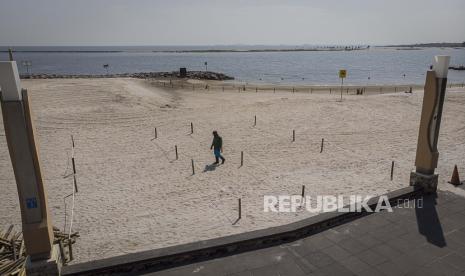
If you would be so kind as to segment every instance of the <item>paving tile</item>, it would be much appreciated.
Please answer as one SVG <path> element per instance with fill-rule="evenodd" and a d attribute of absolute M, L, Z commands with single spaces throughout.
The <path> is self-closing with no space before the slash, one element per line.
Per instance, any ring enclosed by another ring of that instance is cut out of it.
<path fill-rule="evenodd" d="M 370 268 L 356 273 L 357 276 L 373 276 L 382 275 L 382 273 L 378 270 L 376 268 L 370 267 Z"/>
<path fill-rule="evenodd" d="M 312 253 L 306 256 L 305 257 L 306 260 L 311 264 L 318 268 L 319 268 L 335 263 L 335 261 L 333 258 L 326 254 L 322 252 L 315 252 L 317 253 Z"/>
<path fill-rule="evenodd" d="M 280 276 L 277 271 L 275 265 L 269 265 L 271 266 L 259 267 L 261 268 L 251 269 L 250 272 L 251 272 L 253 276 Z"/>
<path fill-rule="evenodd" d="M 351 254 L 351 253 L 337 245 L 333 245 L 335 246 L 328 247 L 321 250 L 322 252 L 326 254 L 332 258 L 337 261 L 345 259 L 352 255 Z"/>
<path fill-rule="evenodd" d="M 242 271 L 244 272 L 240 272 L 232 274 L 227 274 L 224 276 L 253 276 L 251 272 L 249 271 Z"/>
<path fill-rule="evenodd" d="M 465 246 L 460 244 L 459 246 L 457 243 L 451 243 L 448 245 L 450 245 L 449 247 L 452 251 L 460 256 L 465 257 Z"/>
<path fill-rule="evenodd" d="M 368 249 L 356 255 L 360 260 L 372 266 L 375 266 L 387 261 L 389 260 L 385 257 L 370 249 Z"/>
<path fill-rule="evenodd" d="M 419 248 L 427 251 L 436 257 L 438 257 L 440 258 L 447 255 L 452 253 L 453 252 L 452 248 L 451 248 L 446 245 L 442 247 L 438 246 L 435 245 L 430 243 L 426 243 L 426 244 Z"/>
<path fill-rule="evenodd" d="M 338 263 L 334 263 L 336 264 L 329 265 L 320 269 L 319 272 L 320 273 L 323 275 L 331 276 L 336 275 L 342 275 L 346 276 L 355 275 L 354 273 L 342 265 Z"/>
<path fill-rule="evenodd" d="M 272 260 L 268 256 L 259 254 L 259 252 L 257 252 L 253 251 L 253 252 L 244 253 L 236 256 L 236 263 L 243 268 L 249 269 L 253 269 L 263 267 L 271 264 Z M 228 261 L 227 259 L 224 261 Z"/>
<path fill-rule="evenodd" d="M 422 244 L 412 244 L 407 241 L 404 239 L 399 238 L 395 238 L 385 243 L 388 244 L 393 248 L 397 250 L 402 253 L 406 253 L 416 248 L 418 248 L 422 246 Z"/>
<path fill-rule="evenodd" d="M 374 238 L 384 242 L 386 242 L 392 239 L 405 235 L 409 234 L 409 230 L 404 227 L 402 227 L 398 225 L 387 225 L 386 227 L 376 230 L 378 231 L 370 232 L 370 233 Z"/>
<path fill-rule="evenodd" d="M 436 271 L 436 269 L 432 269 L 424 267 L 419 267 L 421 268 L 416 268 L 416 269 L 405 274 L 405 276 L 447 276 L 441 272 Z"/>
<path fill-rule="evenodd" d="M 298 276 L 302 276 L 306 274 L 305 272 L 294 260 L 286 259 L 276 265 L 276 269 L 279 274 L 283 276 L 286 275 Z"/>
<path fill-rule="evenodd" d="M 289 244 L 285 247 L 289 249 L 287 250 L 293 251 L 302 256 L 304 256 L 315 252 L 319 250 L 307 242 L 305 242 L 302 240 L 298 240 L 298 241 L 291 244 Z"/>
<path fill-rule="evenodd" d="M 314 272 L 317 271 L 318 268 L 307 260 L 307 259 L 303 257 L 298 256 L 293 259 L 293 260 L 298 266 L 305 274 L 309 274 Z"/>
<path fill-rule="evenodd" d="M 441 259 L 441 261 L 451 265 L 453 266 L 460 271 L 465 270 L 465 258 L 455 253 L 450 253 L 452 254 L 447 255 Z"/>
<path fill-rule="evenodd" d="M 426 266 L 425 267 L 428 272 L 426 273 L 431 273 L 434 275 L 448 275 L 446 276 L 453 275 L 459 275 L 460 271 L 460 270 L 443 261 L 444 260 L 438 260 L 438 261 L 431 263 Z"/>
<path fill-rule="evenodd" d="M 426 243 L 426 238 L 420 234 L 418 233 L 409 233 L 399 236 L 402 239 L 411 244 L 412 243 L 417 245 Z"/>
<path fill-rule="evenodd" d="M 394 257 L 389 260 L 393 263 L 402 271 L 402 275 L 403 274 L 420 269 L 422 266 L 423 268 L 423 262 L 417 259 L 407 255 L 403 254 L 404 255 L 399 255 Z"/>
<path fill-rule="evenodd" d="M 454 218 L 445 218 L 440 220 L 441 221 L 441 225 L 444 233 L 446 235 L 454 231 L 456 231 L 461 229 L 464 227 L 462 221 Z"/>
<path fill-rule="evenodd" d="M 439 259 L 437 255 L 437 254 L 434 253 L 427 250 L 424 249 L 426 248 L 417 248 L 405 254 L 415 260 L 422 265 L 433 262 Z"/>
<path fill-rule="evenodd" d="M 356 254 L 368 249 L 370 247 L 380 243 L 379 241 L 375 239 L 368 235 L 364 236 L 366 237 L 360 237 L 360 239 L 359 240 L 352 238 L 346 239 L 338 243 L 339 247 L 340 246 L 352 254 Z"/>
<path fill-rule="evenodd" d="M 308 244 L 310 247 L 315 249 L 318 250 L 334 245 L 334 244 L 331 240 L 327 239 L 324 235 L 320 234 L 315 234 L 317 235 L 314 235 L 304 239 L 304 242 Z"/>
<path fill-rule="evenodd" d="M 339 261 L 341 264 L 354 273 L 357 273 L 365 270 L 369 270 L 371 267 L 367 264 L 356 257 L 355 256 L 351 256 L 346 259 Z"/>
<path fill-rule="evenodd" d="M 333 229 L 328 229 L 328 230 L 323 232 L 323 235 L 330 240 L 335 243 L 337 243 L 346 238 L 347 238 L 348 235 L 341 232 L 337 231 Z"/>
<path fill-rule="evenodd" d="M 393 262 L 391 261 L 387 261 L 376 266 L 377 269 L 385 275 L 390 276 L 396 276 L 404 274 L 405 272 Z"/>
<path fill-rule="evenodd" d="M 366 233 L 357 237 L 354 237 L 355 240 L 361 243 L 361 245 L 367 248 L 370 248 L 376 245 L 383 243 L 383 241 L 375 238 L 369 233 Z"/>
<path fill-rule="evenodd" d="M 387 259 L 391 259 L 397 256 L 401 255 L 401 252 L 391 246 L 387 243 L 388 244 L 381 244 L 376 246 L 370 249 L 372 250 L 387 258 Z"/>

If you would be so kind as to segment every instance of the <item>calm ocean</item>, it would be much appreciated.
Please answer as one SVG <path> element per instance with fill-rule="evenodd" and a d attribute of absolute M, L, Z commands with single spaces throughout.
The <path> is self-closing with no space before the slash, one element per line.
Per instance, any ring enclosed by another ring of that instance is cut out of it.
<path fill-rule="evenodd" d="M 228 52 L 178 53 L 152 52 L 163 50 L 198 49 L 209 49 L 213 46 L 183 48 L 177 47 L 142 47 L 13 47 L 18 50 L 28 50 L 28 52 L 16 52 L 15 56 L 21 73 L 26 73 L 26 67 L 22 65 L 22 61 L 30 61 L 32 65 L 29 69 L 34 73 L 91 74 L 106 74 L 103 64 L 109 64 L 109 73 L 124 73 L 158 71 L 174 71 L 186 66 L 188 70 L 205 70 L 204 62 L 208 62 L 208 70 L 220 72 L 233 76 L 236 80 L 252 83 L 296 84 L 339 84 L 338 69 L 346 69 L 348 74 L 344 83 L 362 85 L 389 84 L 423 84 L 425 79 L 425 73 L 428 69 L 434 55 L 451 55 L 451 65 L 465 65 L 465 48 L 425 48 L 417 50 L 398 50 L 394 48 L 371 48 L 367 50 L 347 51 L 266 52 Z M 459 71 L 449 70 L 449 83 L 460 83 L 465 82 L 465 71 Z M 0 60 L 7 60 L 8 56 L 7 52 L 0 52 Z M 237 46 L 221 46 L 214 49 L 237 49 Z M 279 46 L 269 47 L 263 46 L 257 48 L 279 48 Z M 241 49 L 253 49 L 244 45 Z M 6 50 L 4 46 L 0 50 Z M 280 46 L 287 49 L 292 48 Z"/>

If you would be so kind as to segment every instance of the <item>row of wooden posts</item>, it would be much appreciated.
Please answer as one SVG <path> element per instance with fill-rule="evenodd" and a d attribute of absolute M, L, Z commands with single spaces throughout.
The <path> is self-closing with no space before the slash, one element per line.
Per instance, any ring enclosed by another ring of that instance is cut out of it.
<path fill-rule="evenodd" d="M 241 204 L 242 204 L 241 198 L 238 198 L 238 217 L 236 221 L 232 224 L 235 224 L 241 219 L 242 215 L 242 208 Z M 393 181 L 394 169 L 395 162 L 393 161 L 392 160 L 391 167 L 390 176 L 390 180 Z M 245 152 L 241 151 L 240 160 L 240 166 L 241 168 L 244 164 L 244 153 Z M 178 148 L 176 144 L 174 148 L 175 152 L 175 159 L 177 160 L 179 159 Z M 194 159 L 191 159 L 192 175 L 195 175 L 195 170 Z M 323 153 L 324 147 L 324 138 L 322 138 L 321 143 L 320 149 L 320 153 Z M 305 185 L 302 185 L 301 195 L 303 199 L 305 196 Z M 292 142 L 295 142 L 296 139 L 295 130 L 292 130 Z M 154 131 L 154 138 L 152 138 L 152 140 L 158 138 L 157 129 L 155 126 Z M 192 121 L 190 124 L 191 130 L 191 134 L 194 134 L 194 129 Z M 257 117 L 255 114 L 254 119 L 254 126 L 258 125 L 257 124 Z M 73 145 L 74 147 L 74 142 Z"/>

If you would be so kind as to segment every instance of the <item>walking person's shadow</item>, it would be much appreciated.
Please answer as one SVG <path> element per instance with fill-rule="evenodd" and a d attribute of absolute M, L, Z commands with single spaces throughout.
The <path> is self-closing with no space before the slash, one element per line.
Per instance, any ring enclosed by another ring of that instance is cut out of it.
<path fill-rule="evenodd" d="M 213 171 L 217 168 L 218 164 L 212 163 L 213 164 L 206 165 L 203 172 Z"/>

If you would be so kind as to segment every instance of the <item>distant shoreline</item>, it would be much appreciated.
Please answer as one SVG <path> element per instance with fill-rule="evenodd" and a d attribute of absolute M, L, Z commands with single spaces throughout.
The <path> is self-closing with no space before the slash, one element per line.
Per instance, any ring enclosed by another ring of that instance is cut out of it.
<path fill-rule="evenodd" d="M 175 50 L 139 50 L 141 51 L 133 50 L 66 50 L 26 50 L 28 49 L 13 50 L 13 52 L 20 53 L 151 53 L 149 52 L 156 53 L 241 53 L 254 52 L 252 53 L 261 52 L 302 52 L 325 51 L 347 51 L 366 50 L 370 49 L 370 46 L 332 46 L 328 47 L 302 48 L 294 48 L 272 49 L 268 48 L 260 49 L 197 49 Z M 7 53 L 9 50 L 0 50 L 0 52 Z"/>
<path fill-rule="evenodd" d="M 465 42 L 461 43 L 446 43 L 442 42 L 444 43 L 425 43 L 411 44 L 395 45 L 391 45 L 381 46 L 384 47 L 394 48 L 398 47 L 397 48 L 403 47 L 401 48 L 465 48 Z"/>

